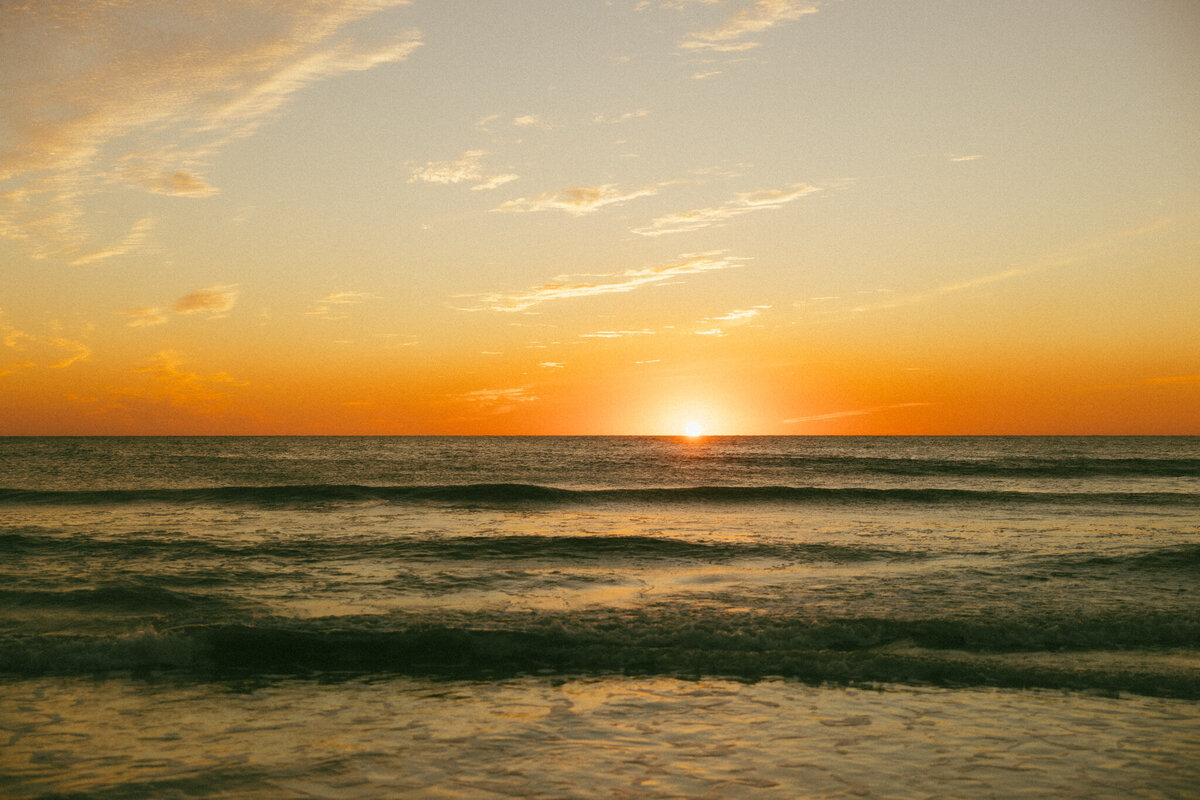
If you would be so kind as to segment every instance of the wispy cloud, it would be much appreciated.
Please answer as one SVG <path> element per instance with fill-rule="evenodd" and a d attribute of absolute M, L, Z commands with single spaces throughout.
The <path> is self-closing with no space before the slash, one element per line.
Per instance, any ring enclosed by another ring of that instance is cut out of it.
<path fill-rule="evenodd" d="M 219 190 L 197 175 L 184 171 L 169 172 L 152 168 L 147 164 L 127 163 L 123 175 L 130 181 L 153 193 L 179 197 L 203 198 L 218 194 Z"/>
<path fill-rule="evenodd" d="M 549 301 L 634 291 L 640 288 L 676 280 L 694 274 L 740 267 L 743 260 L 716 252 L 701 254 L 685 254 L 680 261 L 666 265 L 597 276 L 562 275 L 555 278 L 552 282 L 509 293 L 492 293 L 470 296 L 478 302 L 478 307 L 497 311 L 518 312 Z M 600 277 L 601 281 L 580 281 L 585 277 Z"/>
<path fill-rule="evenodd" d="M 740 52 L 758 47 L 760 43 L 746 38 L 761 33 L 783 22 L 795 20 L 818 11 L 817 6 L 810 3 L 802 3 L 795 0 L 757 0 L 729 16 L 719 25 L 710 29 L 689 34 L 678 46 L 685 51 Z"/>
<path fill-rule="evenodd" d="M 239 380 L 222 371 L 208 374 L 193 371 L 185 366 L 188 362 L 184 354 L 175 350 L 161 350 L 130 371 L 138 378 L 120 387 L 107 387 L 101 394 L 92 396 L 68 395 L 68 399 L 82 406 L 92 415 L 118 414 L 143 420 L 148 417 L 165 414 L 170 420 L 178 420 L 181 411 L 199 415 L 226 413 L 233 398 L 233 390 L 247 386 L 248 382 Z"/>
<path fill-rule="evenodd" d="M 236 305 L 239 293 L 236 284 L 226 286 L 214 286 L 196 290 L 178 299 L 170 308 L 177 313 L 187 315 L 204 315 L 210 318 L 221 318 Z"/>
<path fill-rule="evenodd" d="M 456 160 L 433 162 L 429 162 L 414 169 L 408 183 L 421 182 L 435 184 L 456 184 L 466 182 L 476 182 L 471 190 L 489 190 L 519 178 L 519 175 L 504 173 L 486 175 L 481 160 L 488 152 L 480 150 L 464 151 Z"/>
<path fill-rule="evenodd" d="M 693 333 L 697 335 L 718 336 L 724 336 L 726 329 L 731 324 L 736 325 L 744 323 L 760 315 L 762 311 L 769 310 L 771 305 L 760 305 L 745 309 L 737 309 L 720 316 L 706 318 L 699 321 L 697 326 L 710 326 L 716 323 L 721 323 L 713 327 L 703 327 Z"/>
<path fill-rule="evenodd" d="M 884 411 L 905 408 L 929 406 L 933 403 L 923 402 L 911 402 L 879 406 L 863 409 L 849 410 L 787 419 L 783 420 L 783 424 L 795 424 L 829 420 L 849 417 L 869 415 Z"/>
<path fill-rule="evenodd" d="M 67 350 L 66 354 L 58 360 L 46 366 L 52 369 L 59 369 L 67 367 L 77 362 L 89 358 L 92 352 L 91 348 L 86 344 L 61 337 L 53 337 L 47 340 L 53 346 Z"/>
<path fill-rule="evenodd" d="M 1102 385 L 1094 388 L 1107 389 L 1138 389 L 1146 387 L 1187 387 L 1200 386 L 1200 375 L 1178 375 L 1147 378 L 1132 382 Z"/>
<path fill-rule="evenodd" d="M 512 120 L 512 124 L 517 127 L 529 127 L 545 129 L 552 127 L 537 114 L 530 114 L 516 117 Z"/>
<path fill-rule="evenodd" d="M 589 214 L 607 206 L 620 205 L 638 198 L 657 195 L 667 187 L 702 183 L 717 179 L 739 178 L 750 165 L 742 163 L 737 164 L 689 170 L 684 177 L 650 183 L 632 189 L 622 188 L 615 184 L 604 184 L 571 187 L 554 192 L 546 192 L 530 197 L 523 197 L 505 202 L 491 211 L 502 213 L 525 213 L 558 210 L 577 216 Z M 744 196 L 752 199 L 747 202 L 758 202 L 753 198 L 773 194 L 769 192 L 758 192 Z"/>
<path fill-rule="evenodd" d="M 328 319 L 344 319 L 348 315 L 335 313 L 332 307 L 360 304 L 365 301 L 380 298 L 372 293 L 357 291 L 336 291 L 325 294 L 319 304 L 305 314 L 311 316 L 319 316 Z"/>
<path fill-rule="evenodd" d="M 107 389 L 104 397 L 87 397 L 73 396 L 73 400 L 91 408 L 94 415 L 116 412 L 131 414 L 146 413 L 155 406 L 167 406 L 200 414 L 214 413 L 226 408 L 231 398 L 231 390 L 247 386 L 249 382 L 237 380 L 224 371 L 207 374 L 195 372 L 185 367 L 187 360 L 183 353 L 175 350 L 162 350 L 131 370 L 142 378 L 136 384 Z"/>
<path fill-rule="evenodd" d="M 948 158 L 952 162 L 968 162 L 980 159 L 983 155 L 976 154 L 971 155 L 953 155 Z"/>
<path fill-rule="evenodd" d="M 615 339 L 633 336 L 653 335 L 656 331 L 649 329 L 634 329 L 632 330 L 603 330 L 585 334 L 581 334 L 579 338 L 592 339 Z"/>
<path fill-rule="evenodd" d="M 169 306 L 169 310 L 182 315 L 202 315 L 212 319 L 223 318 L 236 304 L 239 294 L 238 285 L 222 285 L 198 289 L 179 298 Z M 130 318 L 125 327 L 142 328 L 165 324 L 169 318 L 163 308 L 156 306 L 132 308 L 116 312 L 121 316 Z"/>
<path fill-rule="evenodd" d="M 528 387 L 516 387 L 512 388 L 476 390 L 460 394 L 455 398 L 459 401 L 469 404 L 476 415 L 493 416 L 509 413 L 524 404 L 535 402 L 541 399 Z"/>
<path fill-rule="evenodd" d="M 655 219 L 647 226 L 632 229 L 633 233 L 645 236 L 652 236 L 691 231 L 715 225 L 721 225 L 734 217 L 758 211 L 778 208 L 800 198 L 820 191 L 819 187 L 806 184 L 797 184 L 789 188 L 778 190 L 766 190 L 735 195 L 734 199 L 722 205 L 669 214 Z"/>
<path fill-rule="evenodd" d="M 249 385 L 247 381 L 239 381 L 223 371 L 206 375 L 183 369 L 186 360 L 182 352 L 171 350 L 164 350 L 155 354 L 148 363 L 135 368 L 135 372 L 147 374 L 161 382 L 163 391 L 162 395 L 176 404 L 184 405 L 195 399 L 212 399 L 214 395 L 223 394 L 223 386 L 242 387 Z"/>
<path fill-rule="evenodd" d="M 143 248 L 151 231 L 156 223 L 152 218 L 143 218 L 134 224 L 126 235 L 118 242 L 112 245 L 80 253 L 69 262 L 73 267 L 95 263 L 106 259 L 136 251 Z"/>
<path fill-rule="evenodd" d="M 11 374 L 21 370 L 39 368 L 62 369 L 90 357 L 93 351 L 88 344 L 62 335 L 62 325 L 52 321 L 47 327 L 48 333 L 30 333 L 0 318 L 0 345 L 17 356 L 17 360 L 0 365 L 0 376 Z M 84 335 L 92 329 L 89 325 Z"/>
<path fill-rule="evenodd" d="M 471 187 L 471 191 L 484 191 L 494 189 L 502 185 L 520 179 L 519 175 L 512 173 L 503 173 L 487 176 L 484 181 Z"/>
<path fill-rule="evenodd" d="M 120 315 L 131 318 L 126 326 L 135 328 L 150 327 L 164 324 L 169 320 L 159 307 L 143 307 L 120 311 Z"/>
<path fill-rule="evenodd" d="M 337 291 L 326 294 L 322 301 L 329 304 L 356 304 L 373 299 L 379 299 L 378 296 L 368 292 L 354 291 Z"/>
<path fill-rule="evenodd" d="M 748 309 L 742 309 L 734 310 L 724 315 L 710 318 L 705 321 L 720 322 L 732 322 L 748 320 L 757 316 L 763 311 L 771 309 L 771 305 L 759 305 Z"/>
<path fill-rule="evenodd" d="M 1147 379 L 1144 383 L 1150 385 L 1179 384 L 1200 384 L 1200 375 L 1187 375 L 1185 376 L 1174 376 L 1160 377 Z"/>
<path fill-rule="evenodd" d="M 475 127 L 479 132 L 489 133 L 491 132 L 490 125 L 493 122 L 501 118 L 499 114 L 492 114 L 482 118 L 475 123 Z"/>
<path fill-rule="evenodd" d="M 630 190 L 623 190 L 612 184 L 572 187 L 556 192 L 540 194 L 532 197 L 524 197 L 508 201 L 492 210 L 502 213 L 526 213 L 550 210 L 560 210 L 572 215 L 579 216 L 591 213 L 606 206 L 622 204 L 634 199 L 657 194 L 660 188 L 670 183 L 657 183 Z"/>
<path fill-rule="evenodd" d="M 415 168 L 408 182 L 410 183 L 421 182 L 437 184 L 454 184 L 472 180 L 479 180 L 482 176 L 481 158 L 486 155 L 486 151 L 477 150 L 463 152 L 456 160 L 427 162 L 425 165 Z"/>
<path fill-rule="evenodd" d="M 618 114 L 607 114 L 598 113 L 594 115 L 592 120 L 593 124 L 620 124 L 632 120 L 648 116 L 649 110 L 642 108 L 634 111 Z"/>
<path fill-rule="evenodd" d="M 1107 249 L 1121 242 L 1160 230 L 1171 223 L 1171 219 L 1164 219 L 1138 228 L 1120 232 L 1098 240 L 1080 244 L 1054 255 L 1025 264 L 996 272 L 938 286 L 922 291 L 895 295 L 874 303 L 860 305 L 851 309 L 851 313 L 862 313 L 905 306 L 924 302 L 960 292 L 1000 282 L 1031 275 L 1075 264 L 1097 251 Z"/>
<path fill-rule="evenodd" d="M 157 193 L 201 198 L 218 192 L 202 174 L 228 142 L 251 135 L 277 114 L 297 91 L 324 78 L 404 60 L 421 44 L 419 32 L 380 25 L 366 41 L 346 33 L 351 24 L 390 6 L 406 5 L 408 0 L 334 0 L 279 3 L 272 0 L 206 0 L 194 3 L 162 3 L 157 0 L 125 0 L 119 3 L 87 3 L 49 0 L 5 6 L 0 71 L 6 77 L 0 112 L 0 236 L 23 241 L 35 258 L 53 257 L 76 263 L 93 263 L 128 251 L 128 246 L 96 247 L 85 219 L 89 199 L 130 185 Z M 133 223 L 128 237 L 146 231 L 145 221 Z"/>

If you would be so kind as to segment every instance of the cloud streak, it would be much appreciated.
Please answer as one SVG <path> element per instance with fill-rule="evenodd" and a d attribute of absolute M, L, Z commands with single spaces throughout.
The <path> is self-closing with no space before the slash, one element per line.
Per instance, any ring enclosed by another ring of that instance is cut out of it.
<path fill-rule="evenodd" d="M 482 416 L 496 416 L 512 412 L 522 405 L 528 403 L 537 402 L 540 398 L 532 392 L 529 387 L 516 387 L 500 389 L 483 389 L 459 394 L 456 399 L 472 406 L 475 413 Z"/>
<path fill-rule="evenodd" d="M 632 120 L 648 116 L 650 110 L 642 108 L 634 111 L 618 114 L 607 115 L 600 113 L 593 114 L 593 124 L 620 124 Z"/>
<path fill-rule="evenodd" d="M 464 151 L 457 159 L 449 161 L 429 162 L 422 166 L 415 168 L 408 182 L 412 183 L 421 182 L 433 184 L 456 184 L 466 182 L 476 182 L 471 190 L 489 190 L 519 178 L 517 174 L 485 174 L 481 160 L 488 152 L 480 150 Z"/>
<path fill-rule="evenodd" d="M 771 305 L 760 305 L 745 309 L 736 309 L 720 316 L 702 319 L 697 324 L 701 326 L 721 323 L 720 325 L 695 331 L 695 335 L 725 336 L 725 330 L 729 324 L 739 325 L 758 316 L 762 313 L 760 312 L 771 309 Z"/>
<path fill-rule="evenodd" d="M 51 333 L 45 334 L 30 333 L 0 319 L 0 343 L 4 348 L 19 354 L 19 360 L 0 365 L 0 376 L 12 374 L 20 370 L 42 367 L 49 369 L 63 369 L 77 362 L 88 359 L 92 353 L 91 347 L 83 342 L 61 336 L 61 326 L 56 321 L 50 324 Z"/>
<path fill-rule="evenodd" d="M 508 312 L 519 312 L 547 302 L 565 299 L 629 292 L 648 286 L 661 284 L 696 274 L 740 267 L 742 259 L 726 256 L 719 253 L 681 255 L 682 260 L 663 266 L 632 270 L 600 276 L 583 276 L 561 275 L 547 283 L 514 292 L 471 295 L 480 304 L 473 310 L 484 309 Z M 580 277 L 600 277 L 606 280 L 590 282 L 579 281 Z"/>
<path fill-rule="evenodd" d="M 963 291 L 1060 268 L 1078 263 L 1092 253 L 1109 248 L 1121 242 L 1160 230 L 1171 223 L 1171 219 L 1164 219 L 1135 229 L 1121 232 L 1100 240 L 1081 244 L 1064 252 L 1025 265 L 1013 267 L 993 273 L 942 285 L 923 291 L 896 296 L 877 303 L 862 305 L 852 308 L 851 313 L 861 313 L 894 308 L 925 302 Z"/>
<path fill-rule="evenodd" d="M 142 328 L 164 324 L 169 320 L 159 307 L 142 307 L 120 311 L 120 315 L 131 318 L 126 324 L 127 327 Z"/>
<path fill-rule="evenodd" d="M 143 249 L 155 222 L 152 218 L 144 218 L 134 224 L 129 231 L 119 242 L 106 247 L 81 253 L 70 261 L 71 266 L 80 266 L 94 263 Z"/>
<path fill-rule="evenodd" d="M 606 206 L 623 204 L 637 198 L 656 195 L 661 187 L 671 184 L 667 183 L 650 184 L 634 190 L 621 190 L 614 184 L 572 187 L 556 192 L 540 194 L 532 197 L 524 197 L 506 202 L 492 210 L 501 213 L 527 213 L 552 210 L 560 210 L 577 217 L 592 213 Z"/>
<path fill-rule="evenodd" d="M 648 329 L 638 329 L 634 330 L 604 330 L 586 334 L 580 334 L 579 338 L 586 339 L 615 339 L 624 338 L 630 336 L 654 335 L 656 331 Z"/>
<path fill-rule="evenodd" d="M 339 319 L 345 319 L 347 315 L 334 313 L 333 307 L 360 304 L 368 300 L 380 299 L 377 295 L 366 292 L 356 291 L 336 291 L 328 293 L 322 298 L 321 302 L 310 311 L 305 313 L 310 316 L 317 316 L 332 320 Z"/>
<path fill-rule="evenodd" d="M 203 413 L 218 409 L 228 400 L 228 389 L 248 386 L 249 382 L 236 380 L 224 371 L 206 375 L 185 369 L 186 357 L 176 350 L 164 350 L 156 353 L 147 363 L 134 368 L 133 372 L 146 375 L 153 380 L 149 386 L 122 390 L 118 394 L 124 397 L 167 403 L 173 406 L 184 407 Z"/>
<path fill-rule="evenodd" d="M 864 409 L 848 410 L 816 415 L 793 418 L 783 420 L 783 424 L 796 424 L 829 420 L 849 417 L 869 415 L 883 411 L 894 409 L 929 406 L 934 404 L 926 402 L 910 402 L 905 403 L 877 406 Z"/>
<path fill-rule="evenodd" d="M 198 0 L 188 3 L 129 0 L 119 3 L 86 3 L 46 0 L 7 7 L 1 24 L 4 46 L 0 48 L 0 74 L 6 77 L 0 109 L 0 236 L 23 241 L 34 258 L 56 258 L 71 263 L 94 263 L 129 251 L 120 247 L 96 248 L 86 218 L 90 199 L 130 185 L 152 193 L 197 198 L 218 192 L 202 175 L 217 154 L 231 141 L 251 135 L 279 113 L 297 91 L 325 78 L 405 60 L 421 43 L 419 32 L 381 26 L 365 40 L 345 32 L 352 23 L 409 0 L 301 0 L 283 4 L 267 0 Z M 145 224 L 136 222 L 128 235 L 136 237 Z"/>
<path fill-rule="evenodd" d="M 761 43 L 746 38 L 752 35 L 761 33 L 781 23 L 798 19 L 806 15 L 817 13 L 818 7 L 810 3 L 800 3 L 795 0 L 758 0 L 729 16 L 719 25 L 710 29 L 689 34 L 678 46 L 684 51 L 729 52 L 741 52 L 758 47 Z"/>
<path fill-rule="evenodd" d="M 1152 385 L 1189 384 L 1200 384 L 1200 375 L 1188 375 L 1184 376 L 1172 376 L 1147 379 L 1144 383 Z"/>
<path fill-rule="evenodd" d="M 761 191 L 736 194 L 734 199 L 722 205 L 669 214 L 655 219 L 647 226 L 630 230 L 634 233 L 650 237 L 696 230 L 725 223 L 732 218 L 750 213 L 778 208 L 802 197 L 818 192 L 821 188 L 806 184 L 797 184 L 786 189 Z"/>

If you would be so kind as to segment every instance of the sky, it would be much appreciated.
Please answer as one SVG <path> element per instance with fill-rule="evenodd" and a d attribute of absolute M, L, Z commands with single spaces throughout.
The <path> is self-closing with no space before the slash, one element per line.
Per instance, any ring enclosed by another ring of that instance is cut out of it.
<path fill-rule="evenodd" d="M 690 422 L 713 434 L 1200 434 L 1200 4 L 1187 0 L 828 0 L 98 0 L 87 2 L 0 0 L 0 434 L 681 434 Z"/>

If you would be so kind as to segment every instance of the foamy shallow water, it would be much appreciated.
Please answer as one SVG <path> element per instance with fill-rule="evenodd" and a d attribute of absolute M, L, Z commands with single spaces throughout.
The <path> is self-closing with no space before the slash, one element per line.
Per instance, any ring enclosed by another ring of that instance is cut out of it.
<path fill-rule="evenodd" d="M 496 681 L 442 681 L 378 676 L 344 681 L 263 680 L 250 684 L 41 677 L 5 684 L 0 701 L 0 725 L 4 730 L 0 793 L 16 799 L 84 792 L 88 797 L 373 798 L 390 796 L 444 798 L 734 797 L 739 798 L 932 797 L 992 797 L 1183 798 L 1200 793 L 1200 703 L 1129 695 L 1117 698 L 1058 692 L 888 686 L 872 689 L 810 686 L 780 679 L 749 683 L 618 677 L 572 679 L 524 678 Z"/>

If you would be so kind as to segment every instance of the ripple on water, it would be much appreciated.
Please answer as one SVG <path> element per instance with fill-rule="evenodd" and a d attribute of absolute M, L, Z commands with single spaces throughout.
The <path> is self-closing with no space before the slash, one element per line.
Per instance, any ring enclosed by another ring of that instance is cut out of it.
<path fill-rule="evenodd" d="M 1200 704 L 1191 701 L 989 689 L 961 690 L 888 686 L 878 690 L 808 686 L 788 681 L 736 682 L 622 678 L 435 682 L 408 678 L 334 681 L 290 680 L 243 685 L 46 678 L 8 683 L 0 703 L 0 715 L 12 733 L 5 751 L 5 793 L 15 798 L 76 791 L 103 798 L 175 792 L 263 797 L 336 796 L 540 797 L 693 796 L 785 798 L 864 796 L 891 797 L 962 796 L 1126 798 L 1189 795 L 1200 782 Z"/>

